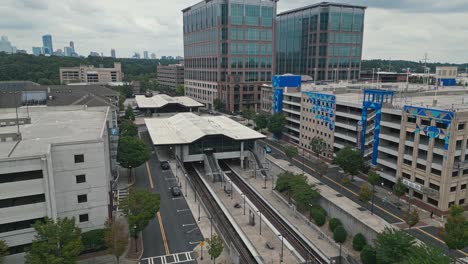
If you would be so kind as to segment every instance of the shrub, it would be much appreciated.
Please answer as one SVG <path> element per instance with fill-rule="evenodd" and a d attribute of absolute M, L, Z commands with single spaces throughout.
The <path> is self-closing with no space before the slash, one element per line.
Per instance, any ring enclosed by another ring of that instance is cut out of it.
<path fill-rule="evenodd" d="M 359 233 L 354 236 L 352 245 L 354 250 L 358 251 L 361 251 L 367 244 L 366 238 L 360 233 Z"/>
<path fill-rule="evenodd" d="M 102 250 L 106 248 L 104 241 L 104 229 L 95 229 L 97 230 L 92 230 L 81 234 L 81 238 L 83 246 L 83 250 L 82 253 L 84 252 L 89 253 L 87 252 L 92 252 Z"/>
<path fill-rule="evenodd" d="M 321 207 L 321 206 L 317 204 L 313 204 L 312 207 L 312 212 L 316 211 L 320 211 L 322 213 L 326 216 L 327 216 L 327 214 L 326 210 Z"/>
<path fill-rule="evenodd" d="M 376 253 L 375 249 L 371 246 L 369 245 L 365 245 L 360 254 L 360 257 L 363 264 L 374 264 L 377 262 L 376 259 Z"/>
<path fill-rule="evenodd" d="M 326 221 L 326 217 L 325 214 L 321 211 L 316 211 L 312 213 L 312 217 L 317 225 L 317 226 L 321 226 L 320 227 L 324 225 Z"/>
<path fill-rule="evenodd" d="M 343 226 L 339 225 L 341 226 L 336 227 L 333 232 L 333 238 L 336 242 L 341 243 L 345 242 L 347 237 L 347 233 Z"/>
<path fill-rule="evenodd" d="M 335 227 L 342 226 L 342 224 L 340 220 L 336 218 L 332 218 L 329 222 L 329 227 L 330 231 L 334 232 L 333 231 L 337 228 Z"/>

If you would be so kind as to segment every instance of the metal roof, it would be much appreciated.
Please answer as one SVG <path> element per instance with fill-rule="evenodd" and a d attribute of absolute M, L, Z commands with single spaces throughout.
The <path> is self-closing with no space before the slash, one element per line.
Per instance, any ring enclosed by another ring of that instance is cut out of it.
<path fill-rule="evenodd" d="M 172 145 L 189 144 L 207 135 L 223 135 L 236 140 L 245 140 L 266 138 L 263 134 L 253 130 L 224 116 L 201 116 L 191 113 L 180 113 L 168 118 L 157 118 L 145 119 L 145 122 L 154 145 Z"/>
<path fill-rule="evenodd" d="M 168 104 L 179 104 L 186 107 L 203 107 L 204 105 L 196 101 L 191 98 L 185 96 L 175 97 L 171 97 L 165 94 L 158 94 L 151 97 L 147 97 L 144 95 L 135 95 L 136 102 L 139 108 L 160 108 Z"/>

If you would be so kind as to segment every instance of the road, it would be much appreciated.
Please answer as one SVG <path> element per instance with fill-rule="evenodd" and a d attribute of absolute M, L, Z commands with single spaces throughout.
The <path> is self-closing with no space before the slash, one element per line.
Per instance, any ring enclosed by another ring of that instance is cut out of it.
<path fill-rule="evenodd" d="M 163 171 L 160 167 L 159 161 L 156 154 L 152 153 L 149 161 L 143 165 L 136 169 L 136 178 L 135 187 L 150 190 L 148 191 L 160 193 L 161 198 L 160 203 L 160 209 L 158 213 L 143 231 L 144 252 L 142 258 L 146 258 L 188 252 L 192 251 L 197 244 L 196 242 L 201 241 L 203 238 L 198 228 L 194 218 L 183 196 L 173 197 L 171 193 L 170 188 L 177 185 L 177 180 L 171 170 Z M 147 131 L 141 131 L 141 137 L 150 147 L 151 143 Z"/>
<path fill-rule="evenodd" d="M 298 157 L 293 160 L 292 163 L 299 168 L 303 168 L 305 172 L 313 176 L 336 191 L 344 195 L 358 204 L 370 210 L 372 204 L 368 203 L 364 204 L 357 199 L 360 187 L 352 183 L 345 187 L 340 184 L 341 174 L 338 168 L 329 168 L 325 176 L 319 177 L 312 168 L 315 168 L 317 161 Z M 459 258 L 468 256 L 468 247 L 463 250 L 453 251 L 449 250 L 443 241 L 437 237 L 433 227 L 414 227 L 408 232 L 427 244 L 443 249 L 445 253 L 453 257 Z M 397 223 L 404 222 L 403 217 L 403 211 L 392 204 L 383 202 L 379 199 L 375 199 L 374 204 L 374 213 L 390 223 Z M 257 142 L 263 147 L 266 144 L 271 147 L 272 151 L 271 155 L 276 158 L 288 160 L 287 159 L 280 144 L 270 140 Z"/>

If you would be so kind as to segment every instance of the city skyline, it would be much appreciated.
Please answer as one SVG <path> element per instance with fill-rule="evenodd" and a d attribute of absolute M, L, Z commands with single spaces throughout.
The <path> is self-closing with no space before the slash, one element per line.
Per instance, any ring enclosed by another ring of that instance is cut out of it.
<path fill-rule="evenodd" d="M 53 35 L 54 46 L 62 48 L 67 46 L 71 39 L 75 40 L 77 53 L 86 55 L 91 51 L 104 52 L 105 55 L 110 55 L 110 49 L 114 48 L 123 57 L 131 57 L 133 53 L 148 50 L 157 54 L 166 54 L 174 56 L 183 56 L 182 25 L 182 9 L 199 1 L 183 0 L 161 6 L 157 2 L 148 1 L 140 2 L 129 10 L 124 1 L 114 1 L 111 6 L 105 0 L 90 4 L 85 8 L 73 2 L 54 4 L 49 0 L 23 0 L 19 1 L 7 0 L 6 7 L 0 10 L 0 23 L 3 29 L 1 34 L 7 36 L 18 48 L 30 52 L 33 46 L 41 46 L 41 36 L 47 34 Z M 425 1 L 423 6 L 418 0 L 396 1 L 389 3 L 385 1 L 339 1 L 335 2 L 348 3 L 369 6 L 366 13 L 363 52 L 363 59 L 397 59 L 419 61 L 428 53 L 430 62 L 443 62 L 464 63 L 468 59 L 460 55 L 464 52 L 464 44 L 468 39 L 467 34 L 462 34 L 466 29 L 462 22 L 468 11 L 468 4 L 457 1 L 441 5 L 438 1 Z M 318 2 L 301 1 L 278 1 L 278 13 Z M 161 42 L 161 38 L 167 41 Z"/>

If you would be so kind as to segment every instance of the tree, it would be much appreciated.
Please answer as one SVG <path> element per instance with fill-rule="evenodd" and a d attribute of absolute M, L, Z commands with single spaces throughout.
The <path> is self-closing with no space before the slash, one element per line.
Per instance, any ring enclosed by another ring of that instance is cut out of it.
<path fill-rule="evenodd" d="M 221 99 L 217 98 L 213 100 L 213 106 L 216 111 L 223 111 L 225 107 L 225 105 L 223 101 Z"/>
<path fill-rule="evenodd" d="M 285 117 L 283 113 L 276 113 L 271 116 L 268 124 L 267 127 L 270 132 L 274 134 L 280 134 L 283 130 L 286 123 L 286 121 Z"/>
<path fill-rule="evenodd" d="M 368 181 L 372 186 L 372 199 L 371 214 L 373 214 L 374 203 L 375 193 L 375 185 L 377 185 L 380 179 L 380 175 L 372 170 L 368 172 Z"/>
<path fill-rule="evenodd" d="M 285 154 L 292 163 L 293 158 L 297 156 L 298 154 L 298 149 L 296 147 L 292 146 L 288 146 L 290 145 L 283 147 L 283 150 Z"/>
<path fill-rule="evenodd" d="M 360 189 L 359 196 L 359 200 L 364 203 L 366 203 L 371 199 L 372 193 L 368 185 L 367 184 L 363 184 Z"/>
<path fill-rule="evenodd" d="M 453 250 L 462 249 L 468 245 L 468 222 L 464 215 L 464 210 L 462 206 L 456 205 L 452 205 L 448 216 L 447 221 L 444 227 L 443 239 L 449 249 Z"/>
<path fill-rule="evenodd" d="M 439 249 L 431 246 L 425 245 L 419 245 L 413 247 L 410 254 L 400 263 L 403 264 L 449 264 L 452 260 L 447 256 Z"/>
<path fill-rule="evenodd" d="M 185 94 L 185 88 L 183 84 L 181 84 L 176 87 L 176 92 L 177 96 L 184 96 Z"/>
<path fill-rule="evenodd" d="M 121 137 L 119 140 L 118 151 L 117 156 L 117 160 L 123 168 L 128 168 L 130 172 L 132 168 L 135 168 L 141 165 L 148 160 L 150 156 L 150 152 L 148 148 L 142 140 L 138 138 L 134 137 Z"/>
<path fill-rule="evenodd" d="M 129 228 L 131 235 L 135 235 L 146 227 L 151 219 L 154 217 L 159 210 L 160 204 L 160 197 L 158 193 L 152 193 L 145 190 L 132 190 L 127 198 L 128 199 L 123 200 L 122 205 L 123 211 L 126 216 L 128 220 Z"/>
<path fill-rule="evenodd" d="M 135 119 L 135 115 L 133 111 L 133 109 L 129 104 L 126 109 L 124 118 L 128 120 L 134 121 Z"/>
<path fill-rule="evenodd" d="M 351 175 L 351 180 L 353 180 L 354 175 L 357 175 L 362 168 L 363 166 L 363 159 L 361 154 L 359 151 L 355 150 L 348 146 L 346 146 L 337 153 L 335 161 L 345 172 Z"/>
<path fill-rule="evenodd" d="M 7 255 L 8 255 L 8 246 L 4 240 L 0 240 L 0 264 L 3 264 L 3 257 Z"/>
<path fill-rule="evenodd" d="M 377 262 L 376 256 L 376 252 L 374 248 L 370 245 L 366 245 L 361 252 L 360 257 L 363 264 L 376 264 Z"/>
<path fill-rule="evenodd" d="M 316 210 L 311 212 L 310 211 L 311 216 L 316 224 L 316 225 L 320 227 L 324 225 L 326 221 L 326 215 L 322 212 L 324 211 Z"/>
<path fill-rule="evenodd" d="M 136 137 L 138 134 L 138 127 L 130 120 L 124 119 L 121 123 L 119 129 L 120 127 L 120 137 Z"/>
<path fill-rule="evenodd" d="M 108 219 L 105 224 L 106 228 L 104 234 L 104 240 L 106 245 L 108 249 L 108 252 L 116 257 L 117 263 L 119 263 L 119 258 L 125 251 L 127 247 L 128 241 L 128 234 L 125 226 L 120 220 L 116 219 L 113 222 Z"/>
<path fill-rule="evenodd" d="M 391 228 L 386 227 L 382 233 L 378 234 L 374 242 L 375 246 L 378 263 L 387 264 L 399 263 L 405 259 L 410 253 L 415 243 L 414 237 L 402 230 L 398 230 Z"/>
<path fill-rule="evenodd" d="M 335 228 L 342 225 L 342 223 L 339 219 L 335 218 L 331 218 L 333 219 L 330 219 L 329 223 L 329 227 L 330 231 L 332 231 L 333 232 Z"/>
<path fill-rule="evenodd" d="M 394 185 L 393 188 L 393 193 L 399 198 L 405 194 L 406 193 L 406 189 L 407 187 L 403 184 L 401 176 Z"/>
<path fill-rule="evenodd" d="M 207 240 L 207 246 L 208 252 L 213 260 L 214 264 L 216 260 L 221 254 L 223 252 L 224 246 L 222 239 L 218 236 L 217 235 L 213 235 L 212 238 Z"/>
<path fill-rule="evenodd" d="M 257 114 L 255 118 L 255 122 L 256 126 L 260 131 L 266 128 L 267 128 L 269 120 L 269 116 L 265 114 Z"/>
<path fill-rule="evenodd" d="M 333 239 L 338 243 L 344 243 L 346 240 L 347 236 L 347 232 L 343 226 L 341 225 L 337 227 L 336 227 L 333 232 Z"/>
<path fill-rule="evenodd" d="M 69 264 L 76 263 L 77 258 L 82 248 L 81 237 L 81 229 L 75 225 L 75 218 L 59 218 L 56 222 L 52 219 L 46 218 L 44 222 L 37 221 L 33 226 L 36 232 L 30 251 L 26 255 L 26 263 L 35 264 L 45 263 L 56 264 Z"/>
<path fill-rule="evenodd" d="M 311 206 L 311 204 L 315 204 L 320 196 L 319 190 L 317 189 L 315 185 L 305 183 L 307 184 L 297 185 L 293 190 L 293 198 L 296 202 L 297 207 L 299 211 L 301 211 L 305 210 Z"/>
<path fill-rule="evenodd" d="M 406 211 L 404 217 L 405 222 L 408 224 L 409 228 L 409 229 L 414 226 L 419 222 L 419 214 L 417 209 L 415 208 L 411 211 Z"/>
<path fill-rule="evenodd" d="M 311 150 L 317 155 L 318 158 L 320 154 L 321 154 L 327 149 L 327 145 L 324 139 L 320 137 L 316 136 L 314 137 L 313 137 L 309 144 L 311 146 Z"/>
<path fill-rule="evenodd" d="M 358 251 L 362 251 L 363 249 L 367 244 L 366 238 L 361 233 L 357 233 L 354 237 L 352 242 L 352 246 L 354 250 Z"/>

